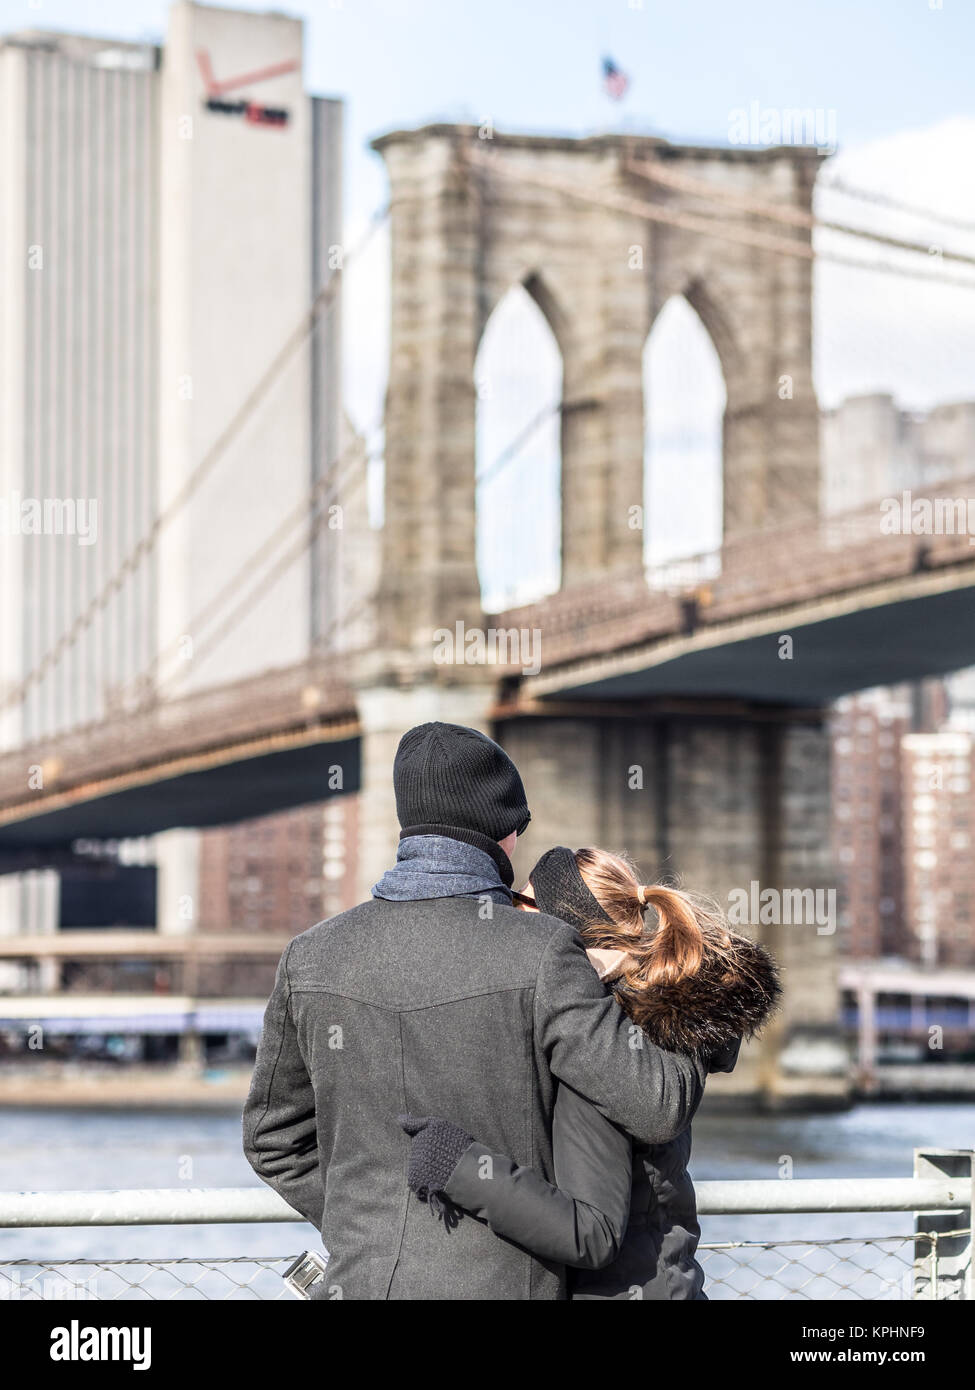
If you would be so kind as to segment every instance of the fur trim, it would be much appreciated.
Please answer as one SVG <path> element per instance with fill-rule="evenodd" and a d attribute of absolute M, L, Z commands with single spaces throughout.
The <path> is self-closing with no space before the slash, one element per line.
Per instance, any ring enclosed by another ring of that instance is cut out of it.
<path fill-rule="evenodd" d="M 662 1048 L 681 1051 L 713 1050 L 755 1033 L 773 1014 L 782 993 L 777 966 L 766 947 L 734 934 L 730 954 L 720 956 L 708 950 L 700 971 L 673 984 L 636 991 L 622 981 L 614 989 L 623 1009 L 638 1019 L 649 1039 Z"/>

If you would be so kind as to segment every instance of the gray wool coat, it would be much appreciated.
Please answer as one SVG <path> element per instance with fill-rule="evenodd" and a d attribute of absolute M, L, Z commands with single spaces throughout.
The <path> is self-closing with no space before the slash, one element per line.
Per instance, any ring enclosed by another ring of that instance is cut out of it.
<path fill-rule="evenodd" d="M 587 1097 L 598 1112 L 645 1144 L 668 1143 L 686 1128 L 700 1100 L 705 1074 L 695 1056 L 661 1050 L 636 1030 L 592 970 L 576 932 L 558 919 L 464 897 L 406 902 L 372 900 L 312 928 L 289 944 L 281 960 L 266 1015 L 244 1118 L 244 1152 L 257 1174 L 320 1230 L 331 1259 L 318 1299 L 558 1299 L 566 1297 L 566 1267 L 492 1232 L 484 1221 L 463 1213 L 447 1224 L 410 1192 L 406 1180 L 410 1143 L 396 1114 L 447 1115 L 496 1152 L 554 1183 L 552 1128 L 558 1080 Z"/>

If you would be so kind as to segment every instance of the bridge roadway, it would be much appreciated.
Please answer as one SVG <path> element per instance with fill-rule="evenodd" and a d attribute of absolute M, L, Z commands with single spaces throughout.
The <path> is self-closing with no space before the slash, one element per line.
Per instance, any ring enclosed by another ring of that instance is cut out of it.
<path fill-rule="evenodd" d="M 849 515 L 791 527 L 726 544 L 721 551 L 658 567 L 649 573 L 649 588 L 641 575 L 562 591 L 531 605 L 499 615 L 496 624 L 541 631 L 541 671 L 519 681 L 522 701 L 556 696 L 589 699 L 629 699 L 664 696 L 715 697 L 803 707 L 820 706 L 851 691 L 943 674 L 975 663 L 975 535 L 884 535 L 877 506 Z M 975 479 L 942 484 L 939 495 L 975 488 Z M 792 637 L 791 656 L 778 640 Z"/>
<path fill-rule="evenodd" d="M 357 791 L 359 786 L 359 728 L 353 693 L 335 674 L 333 660 L 311 662 L 127 712 L 109 720 L 0 755 L 0 870 L 53 863 L 79 838 L 110 839 L 147 835 L 178 826 L 203 827 L 229 823 L 325 799 L 331 792 Z"/>
<path fill-rule="evenodd" d="M 496 683 L 498 714 L 507 719 L 587 710 L 635 715 L 681 700 L 815 709 L 854 690 L 941 674 L 975 664 L 975 540 L 966 533 L 884 535 L 879 506 L 740 539 L 713 553 L 639 574 L 567 588 L 541 601 L 486 618 L 494 628 L 538 630 L 542 658 L 537 675 L 503 662 L 486 668 L 485 684 Z M 175 827 L 226 824 L 359 789 L 361 732 L 351 672 L 355 661 L 332 656 L 140 708 L 0 755 L 0 869 L 53 862 L 78 838 L 107 839 L 147 835 Z M 967 496 L 975 478 L 940 483 L 937 496 Z M 428 679 L 450 677 L 431 662 Z"/>

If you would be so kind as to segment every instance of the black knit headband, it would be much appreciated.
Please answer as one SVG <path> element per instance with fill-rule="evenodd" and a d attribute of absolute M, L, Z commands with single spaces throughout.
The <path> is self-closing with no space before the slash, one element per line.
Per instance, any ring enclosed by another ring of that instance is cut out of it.
<path fill-rule="evenodd" d="M 573 851 L 565 846 L 556 846 L 541 856 L 529 875 L 538 909 L 557 917 L 580 930 L 594 922 L 601 921 L 612 924 L 613 920 L 604 910 L 583 879 Z"/>

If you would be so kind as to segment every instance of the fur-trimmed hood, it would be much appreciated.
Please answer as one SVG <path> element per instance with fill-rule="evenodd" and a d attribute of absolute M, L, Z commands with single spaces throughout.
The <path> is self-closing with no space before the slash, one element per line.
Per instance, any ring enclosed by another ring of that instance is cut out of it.
<path fill-rule="evenodd" d="M 636 992 L 621 979 L 611 982 L 622 1007 L 637 1018 L 650 1040 L 665 1049 L 685 1052 L 723 1048 L 755 1033 L 769 1020 L 782 994 L 777 966 L 766 947 L 734 934 L 730 951 L 719 954 L 708 949 L 700 971 L 671 985 L 660 985 Z"/>

